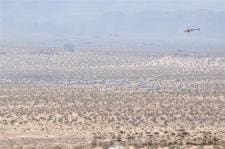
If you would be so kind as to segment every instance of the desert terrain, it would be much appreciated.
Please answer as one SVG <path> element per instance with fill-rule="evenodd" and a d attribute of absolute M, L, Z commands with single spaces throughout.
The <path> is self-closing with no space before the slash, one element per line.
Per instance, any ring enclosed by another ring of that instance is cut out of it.
<path fill-rule="evenodd" d="M 28 52 L 22 49 L 16 54 L 13 49 L 1 52 L 0 57 L 0 148 L 50 148 L 54 149 L 63 148 L 83 149 L 100 148 L 104 149 L 169 148 L 225 148 L 225 57 L 188 54 L 168 54 L 164 55 L 156 54 L 109 53 L 105 52 L 80 51 L 70 52 L 60 51 L 53 53 L 44 53 L 40 51 Z"/>

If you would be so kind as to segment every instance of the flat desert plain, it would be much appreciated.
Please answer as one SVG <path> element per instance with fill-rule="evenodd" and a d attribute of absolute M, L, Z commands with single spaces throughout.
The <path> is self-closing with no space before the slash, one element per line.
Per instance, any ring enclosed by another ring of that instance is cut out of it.
<path fill-rule="evenodd" d="M 58 149 L 62 148 L 77 149 L 90 149 L 94 148 L 103 149 L 176 148 L 210 148 L 221 149 L 225 148 L 225 57 L 215 57 L 206 56 L 184 55 L 166 55 L 162 56 L 148 55 L 111 54 L 87 52 L 83 53 L 81 52 L 65 53 L 43 54 L 33 54 L 29 53 L 15 54 L 0 54 L 0 148 L 41 148 Z"/>

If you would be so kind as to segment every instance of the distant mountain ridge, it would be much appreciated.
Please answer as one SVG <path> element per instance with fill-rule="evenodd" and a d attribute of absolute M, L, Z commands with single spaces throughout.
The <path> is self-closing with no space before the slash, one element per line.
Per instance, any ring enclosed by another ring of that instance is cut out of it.
<path fill-rule="evenodd" d="M 50 33 L 59 33 L 68 32 L 72 33 L 83 32 L 84 34 L 93 33 L 147 33 L 145 34 L 158 33 L 159 35 L 168 34 L 175 34 L 180 32 L 187 27 L 195 27 L 202 28 L 202 36 L 208 35 L 221 37 L 225 37 L 225 11 L 216 11 L 218 12 L 207 10 L 195 10 L 191 11 L 149 11 L 141 12 L 133 14 L 127 14 L 121 11 L 114 11 L 103 13 L 102 15 L 91 20 L 81 22 L 81 23 L 71 16 L 71 18 L 67 19 L 68 16 L 64 18 L 58 18 L 62 19 L 60 23 L 55 20 L 43 21 L 28 20 L 25 18 L 22 20 L 16 20 L 12 21 L 8 20 L 2 22 L 2 26 L 5 31 L 22 32 L 27 32 L 29 35 L 29 32 Z"/>
<path fill-rule="evenodd" d="M 137 3 L 126 3 L 119 0 L 106 2 L 101 0 L 89 3 L 81 2 L 72 3 L 62 2 L 54 3 L 41 1 L 33 2 L 23 1 L 21 2 L 5 4 L 1 12 L 1 20 L 0 24 L 1 28 L 0 44 L 17 44 L 15 43 L 30 45 L 28 44 L 34 43 L 37 45 L 44 42 L 44 46 L 50 44 L 63 45 L 64 43 L 71 42 L 81 46 L 88 42 L 90 47 L 94 42 L 106 45 L 123 44 L 137 45 L 135 42 L 139 44 L 149 45 L 152 39 L 167 41 L 172 41 L 176 42 L 193 40 L 196 41 L 205 40 L 206 42 L 214 40 L 215 41 L 221 41 L 225 39 L 225 10 L 203 9 L 202 8 L 196 9 L 198 5 L 189 10 L 187 9 L 181 9 L 181 5 L 176 9 L 172 10 L 165 7 L 172 4 L 170 3 L 159 3 L 151 1 L 144 1 Z M 184 33 L 184 30 L 189 27 L 201 28 L 201 32 Z M 161 45 L 161 42 L 153 44 Z M 189 5 L 196 5 L 192 3 L 187 6 L 191 8 Z"/>

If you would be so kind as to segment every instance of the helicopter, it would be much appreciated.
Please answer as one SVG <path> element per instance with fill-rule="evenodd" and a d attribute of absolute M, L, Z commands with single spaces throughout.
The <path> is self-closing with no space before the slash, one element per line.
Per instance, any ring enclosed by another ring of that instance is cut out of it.
<path fill-rule="evenodd" d="M 187 33 L 192 32 L 197 30 L 200 31 L 200 28 L 195 28 L 197 29 L 193 28 L 189 28 L 184 31 L 185 32 L 189 32 Z"/>

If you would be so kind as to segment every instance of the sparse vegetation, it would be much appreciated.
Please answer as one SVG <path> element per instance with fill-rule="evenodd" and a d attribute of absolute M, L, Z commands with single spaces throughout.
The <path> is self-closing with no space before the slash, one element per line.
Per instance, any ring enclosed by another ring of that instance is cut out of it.
<path fill-rule="evenodd" d="M 1 75 L 6 74 L 1 82 L 0 91 L 0 132 L 2 137 L 7 136 L 7 140 L 0 138 L 0 147 L 20 147 L 22 143 L 24 147 L 36 146 L 45 147 L 48 145 L 53 148 L 95 148 L 99 147 L 106 148 L 119 144 L 127 148 L 138 148 L 151 147 L 153 148 L 157 146 L 173 148 L 185 147 L 222 148 L 225 140 L 225 70 L 224 58 L 213 57 L 176 57 L 172 56 L 160 57 L 146 57 L 124 56 L 124 58 L 114 55 L 111 56 L 91 53 L 71 53 L 73 54 L 57 55 L 20 55 L 16 58 L 22 58 L 11 62 L 15 56 L 1 55 Z M 49 80 L 45 76 L 57 77 Z M 19 61 L 24 64 L 21 66 L 15 62 Z M 18 75 L 19 70 L 21 70 L 22 76 Z M 43 60 L 43 64 L 38 61 Z M 29 78 L 31 82 L 26 82 Z M 39 73 L 43 75 L 38 77 Z"/>

